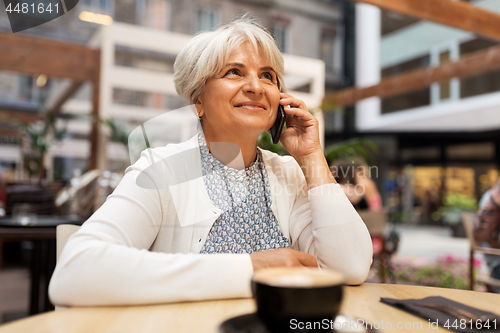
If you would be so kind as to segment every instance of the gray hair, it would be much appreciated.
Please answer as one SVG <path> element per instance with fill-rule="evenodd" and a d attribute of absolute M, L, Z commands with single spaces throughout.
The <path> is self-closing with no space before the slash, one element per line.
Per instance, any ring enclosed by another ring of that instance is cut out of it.
<path fill-rule="evenodd" d="M 247 41 L 251 42 L 257 53 L 262 52 L 263 56 L 275 70 L 281 92 L 285 92 L 283 79 L 284 67 L 283 57 L 277 47 L 273 38 L 267 30 L 258 24 L 255 20 L 245 16 L 230 23 L 220 26 L 216 30 L 202 32 L 194 37 L 182 50 L 178 55 L 174 64 L 174 82 L 176 90 L 179 96 L 191 104 L 195 104 L 204 90 L 206 81 L 220 72 L 225 66 L 230 55 L 238 46 Z"/>

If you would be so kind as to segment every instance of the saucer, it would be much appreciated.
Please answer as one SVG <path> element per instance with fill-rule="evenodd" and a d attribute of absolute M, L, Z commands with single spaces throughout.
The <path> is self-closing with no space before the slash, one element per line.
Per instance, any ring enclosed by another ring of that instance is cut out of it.
<path fill-rule="evenodd" d="M 260 319 L 256 313 L 252 313 L 235 317 L 227 320 L 219 326 L 219 333 L 272 333 Z M 344 333 L 377 333 L 377 329 L 369 329 L 363 326 L 357 325 L 350 325 L 350 323 L 355 323 L 358 321 L 354 318 L 342 315 L 338 315 L 334 323 L 334 328 L 339 328 L 329 332 Z M 294 329 L 293 332 L 302 333 L 313 332 L 312 330 L 302 329 Z"/>

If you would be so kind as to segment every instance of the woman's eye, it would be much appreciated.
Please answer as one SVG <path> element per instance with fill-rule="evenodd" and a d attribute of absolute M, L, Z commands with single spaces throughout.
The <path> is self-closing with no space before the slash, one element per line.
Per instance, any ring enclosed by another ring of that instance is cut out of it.
<path fill-rule="evenodd" d="M 238 69 L 233 68 L 226 72 L 225 76 L 230 75 L 240 75 L 240 73 Z"/>
<path fill-rule="evenodd" d="M 271 73 L 267 72 L 266 72 L 262 74 L 262 77 L 269 80 L 274 82 L 274 77 Z"/>

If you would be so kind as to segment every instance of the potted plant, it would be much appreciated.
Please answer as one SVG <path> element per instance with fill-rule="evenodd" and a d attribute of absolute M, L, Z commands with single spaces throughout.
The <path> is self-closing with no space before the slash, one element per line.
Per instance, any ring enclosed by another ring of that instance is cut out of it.
<path fill-rule="evenodd" d="M 439 213 L 442 219 L 443 223 L 450 226 L 454 237 L 466 237 L 465 230 L 462 223 L 462 216 L 461 218 L 463 212 L 473 212 L 477 211 L 478 204 L 476 199 L 470 196 L 463 194 L 455 193 L 451 193 L 446 195 L 443 201 L 444 205 L 440 208 Z"/>
<path fill-rule="evenodd" d="M 43 118 L 39 121 L 31 123 L 17 121 L 17 124 L 23 133 L 23 140 L 20 141 L 21 148 L 23 151 L 23 165 L 30 178 L 37 176 L 39 181 L 42 181 L 45 175 L 44 161 L 46 153 L 48 152 L 51 145 L 63 139 L 66 132 L 66 127 L 61 128 L 57 126 L 57 118 L 54 112 L 45 110 L 43 113 Z"/>

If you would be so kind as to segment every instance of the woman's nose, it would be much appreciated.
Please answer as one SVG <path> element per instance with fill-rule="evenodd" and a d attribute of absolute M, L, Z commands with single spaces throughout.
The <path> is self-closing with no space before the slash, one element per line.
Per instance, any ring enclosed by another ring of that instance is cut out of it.
<path fill-rule="evenodd" d="M 264 91 L 264 87 L 259 77 L 255 75 L 247 75 L 245 84 L 243 88 L 245 92 L 249 92 L 257 94 L 262 94 Z"/>

